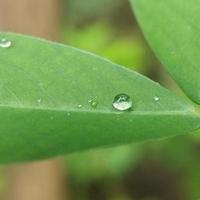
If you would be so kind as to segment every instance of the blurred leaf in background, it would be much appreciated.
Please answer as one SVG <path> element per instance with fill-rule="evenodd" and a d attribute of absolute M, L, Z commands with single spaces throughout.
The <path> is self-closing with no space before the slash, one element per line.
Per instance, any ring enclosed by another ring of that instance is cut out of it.
<path fill-rule="evenodd" d="M 99 23 L 91 24 L 81 29 L 77 28 L 69 28 L 63 31 L 62 35 L 63 41 L 67 44 L 73 45 L 73 46 L 93 52 L 105 57 L 117 63 L 145 74 L 147 70 L 146 65 L 152 66 L 154 61 L 152 58 L 152 54 L 149 51 L 144 42 L 140 37 L 139 32 L 122 34 L 117 34 L 107 23 L 103 22 L 97 22 Z"/>
<path fill-rule="evenodd" d="M 67 156 L 67 157 L 70 161 L 70 164 L 69 164 L 71 175 L 75 178 L 77 182 L 82 183 L 90 182 L 91 180 L 95 180 L 102 179 L 102 177 L 107 177 L 108 175 L 111 177 L 119 177 L 126 173 L 129 167 L 134 165 L 133 164 L 138 161 L 137 145 L 131 146 L 133 145 L 126 145 L 128 146 L 123 146 L 115 148 L 100 149 L 98 150 L 89 151 L 82 153 L 78 153 Z"/>

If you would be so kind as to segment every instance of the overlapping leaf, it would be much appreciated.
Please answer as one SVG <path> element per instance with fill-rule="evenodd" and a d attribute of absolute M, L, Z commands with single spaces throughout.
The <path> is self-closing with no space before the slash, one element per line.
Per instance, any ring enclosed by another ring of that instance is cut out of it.
<path fill-rule="evenodd" d="M 182 1 L 184 0 L 130 0 L 133 6 L 135 13 L 147 39 L 152 47 L 155 51 L 159 58 L 170 73 L 187 95 L 197 103 L 200 103 L 200 58 L 199 54 L 200 46 L 200 39 L 199 35 L 200 27 L 200 14 L 199 9 L 200 5 L 200 1 L 196 0 Z"/>

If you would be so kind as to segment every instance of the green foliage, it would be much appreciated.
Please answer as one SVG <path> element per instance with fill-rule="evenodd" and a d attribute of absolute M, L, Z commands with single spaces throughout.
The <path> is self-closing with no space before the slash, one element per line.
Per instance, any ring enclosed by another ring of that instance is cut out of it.
<path fill-rule="evenodd" d="M 63 42 L 79 48 L 84 49 L 88 51 L 101 54 L 101 53 L 106 47 L 113 39 L 112 35 L 113 35 L 111 28 L 106 24 L 102 22 L 97 22 L 99 23 L 91 24 L 83 28 L 77 28 L 69 27 L 65 30 L 63 30 L 62 39 Z"/>
<path fill-rule="evenodd" d="M 133 145 L 129 145 L 112 148 L 94 150 L 85 152 L 72 154 L 68 156 L 67 155 L 68 165 L 68 169 L 70 172 L 70 174 L 77 183 L 78 184 L 85 184 L 88 182 L 92 181 L 97 180 L 97 181 L 102 179 L 102 177 L 107 177 L 108 175 L 113 179 L 117 177 L 118 178 L 125 174 L 130 167 L 131 166 L 138 161 L 139 154 L 137 151 L 137 147 L 136 143 L 133 147 Z"/>
<path fill-rule="evenodd" d="M 64 43 L 92 52 L 107 58 L 119 64 L 130 68 L 140 72 L 145 72 L 147 63 L 149 65 L 153 65 L 151 60 L 152 60 L 147 48 L 141 40 L 138 33 L 132 34 L 119 35 L 117 35 L 115 31 L 111 30 L 107 23 L 101 22 L 97 22 L 99 23 L 91 24 L 82 29 L 74 28 L 69 28 L 63 31 L 62 36 Z"/>
<path fill-rule="evenodd" d="M 145 47 L 143 45 L 141 41 L 137 38 L 133 38 L 126 36 L 128 37 L 125 37 L 117 38 L 117 40 L 112 42 L 103 52 L 102 55 L 105 57 L 107 57 L 117 63 L 122 64 L 123 64 L 128 67 L 134 69 L 138 71 L 141 70 L 145 70 L 143 69 L 142 69 L 144 65 L 145 56 L 148 61 L 148 55 L 145 55 Z"/>
<path fill-rule="evenodd" d="M 94 55 L 71 47 L 34 38 L 20 35 L 5 33 L 0 33 L 1 38 L 6 38 L 12 42 L 11 48 L 0 48 L 0 72 L 1 87 L 0 100 L 1 104 L 0 111 L 0 118 L 1 122 L 0 127 L 1 132 L 0 139 L 0 152 L 1 162 L 8 162 L 38 159 L 90 148 L 123 144 L 133 142 L 159 138 L 163 138 L 188 132 L 200 127 L 200 119 L 199 114 L 195 107 L 188 101 L 182 100 L 156 83 L 134 72 Z M 115 110 L 112 106 L 113 98 L 120 93 L 125 93 L 129 95 L 133 102 L 133 109 L 128 111 L 122 112 Z M 93 107 L 89 101 L 94 98 L 97 102 L 97 106 Z M 159 100 L 155 101 L 155 97 L 159 97 Z"/>
<path fill-rule="evenodd" d="M 150 44 L 155 51 L 161 61 L 188 96 L 196 102 L 200 103 L 200 73 L 199 62 L 200 64 L 199 47 L 200 43 L 199 32 L 200 26 L 199 21 L 200 17 L 199 6 L 199 1 L 192 0 L 188 1 L 178 0 L 135 0 L 130 0 L 133 6 L 134 10 L 139 22 L 143 29 L 145 35 Z"/>

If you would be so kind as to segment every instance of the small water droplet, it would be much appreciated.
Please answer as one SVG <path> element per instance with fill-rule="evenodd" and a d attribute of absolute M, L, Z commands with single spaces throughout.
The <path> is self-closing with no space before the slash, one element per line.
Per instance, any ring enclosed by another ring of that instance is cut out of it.
<path fill-rule="evenodd" d="M 132 106 L 132 101 L 130 97 L 126 94 L 119 94 L 116 96 L 115 97 L 112 104 L 115 109 L 121 111 L 125 111 L 131 109 L 133 105 Z"/>
<path fill-rule="evenodd" d="M 80 104 L 79 103 L 78 108 L 82 108 L 82 105 Z"/>
<path fill-rule="evenodd" d="M 41 103 L 41 99 L 37 99 L 37 102 L 40 103 Z"/>
<path fill-rule="evenodd" d="M 161 99 L 157 96 L 155 96 L 154 99 L 156 102 L 160 100 Z"/>
<path fill-rule="evenodd" d="M 37 102 L 40 103 L 41 103 L 42 99 L 37 99 Z"/>
<path fill-rule="evenodd" d="M 88 101 L 90 104 L 92 108 L 96 108 L 98 104 L 98 102 L 96 98 L 92 98 L 94 99 L 89 99 Z"/>
<path fill-rule="evenodd" d="M 11 41 L 6 39 L 7 38 L 4 38 L 0 40 L 0 47 L 3 48 L 7 48 L 11 47 L 12 43 Z"/>
<path fill-rule="evenodd" d="M 71 114 L 72 113 L 67 113 L 67 116 L 70 116 Z"/>

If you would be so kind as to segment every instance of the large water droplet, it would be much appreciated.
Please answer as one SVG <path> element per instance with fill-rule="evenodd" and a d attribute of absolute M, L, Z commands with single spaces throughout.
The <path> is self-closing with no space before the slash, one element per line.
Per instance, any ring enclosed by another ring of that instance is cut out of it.
<path fill-rule="evenodd" d="M 90 104 L 92 108 L 96 108 L 98 104 L 98 102 L 96 98 L 92 98 L 94 99 L 89 99 L 88 101 Z"/>
<path fill-rule="evenodd" d="M 7 48 L 11 47 L 12 43 L 11 41 L 4 38 L 0 40 L 0 47 L 3 48 Z"/>
<path fill-rule="evenodd" d="M 116 96 L 115 97 L 112 104 L 115 109 L 121 111 L 125 111 L 131 109 L 133 105 L 132 102 L 131 98 L 126 94 L 119 94 Z"/>

